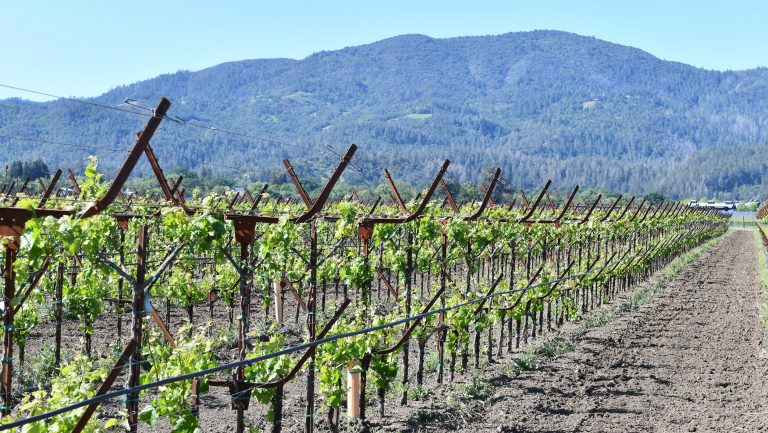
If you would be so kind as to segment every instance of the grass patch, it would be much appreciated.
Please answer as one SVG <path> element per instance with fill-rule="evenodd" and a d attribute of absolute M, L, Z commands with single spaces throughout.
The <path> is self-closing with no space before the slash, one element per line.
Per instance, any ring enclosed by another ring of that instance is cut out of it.
<path fill-rule="evenodd" d="M 408 389 L 408 395 L 411 400 L 421 401 L 426 399 L 434 395 L 434 392 L 429 388 L 423 385 L 416 385 Z"/>
<path fill-rule="evenodd" d="M 415 421 L 421 425 L 440 419 L 441 415 L 438 411 L 432 411 L 424 409 L 417 409 L 415 416 Z"/>
<path fill-rule="evenodd" d="M 518 373 L 522 371 L 528 371 L 536 369 L 539 363 L 539 360 L 534 353 L 530 350 L 521 353 L 518 357 L 513 360 L 511 364 L 506 365 L 503 370 L 505 374 L 514 374 Z"/>
<path fill-rule="evenodd" d="M 13 392 L 45 388 L 52 377 L 56 376 L 58 370 L 55 365 L 55 352 L 53 347 L 44 343 L 40 352 L 28 357 L 25 361 L 24 367 L 17 366 L 14 372 L 18 386 Z M 62 365 L 71 360 L 70 356 L 63 354 L 61 361 Z"/>
<path fill-rule="evenodd" d="M 620 305 L 619 310 L 623 313 L 629 312 L 634 310 L 643 305 L 650 303 L 654 297 L 666 284 L 656 284 L 651 288 L 647 290 L 642 291 L 632 296 L 625 302 Z"/>
<path fill-rule="evenodd" d="M 551 359 L 571 351 L 574 347 L 573 343 L 559 336 L 556 337 L 533 348 L 533 353 L 539 358 Z"/>
<path fill-rule="evenodd" d="M 536 369 L 540 364 L 574 350 L 574 344 L 570 341 L 558 335 L 551 339 L 534 345 L 529 349 L 523 352 L 508 365 L 504 367 L 504 372 L 508 374 L 512 374 Z"/>
<path fill-rule="evenodd" d="M 465 400 L 487 400 L 492 395 L 493 387 L 489 382 L 484 379 L 477 373 L 475 373 L 469 382 L 462 384 L 458 386 L 458 392 L 460 397 Z"/>
<path fill-rule="evenodd" d="M 428 351 L 425 357 L 424 364 L 424 370 L 427 372 L 431 371 L 437 373 L 440 365 L 439 360 L 439 354 L 435 351 Z"/>
<path fill-rule="evenodd" d="M 616 308 L 606 310 L 598 311 L 593 314 L 589 315 L 584 318 L 583 325 L 584 329 L 586 330 L 602 326 L 609 322 L 609 321 L 615 317 L 616 313 Z"/>

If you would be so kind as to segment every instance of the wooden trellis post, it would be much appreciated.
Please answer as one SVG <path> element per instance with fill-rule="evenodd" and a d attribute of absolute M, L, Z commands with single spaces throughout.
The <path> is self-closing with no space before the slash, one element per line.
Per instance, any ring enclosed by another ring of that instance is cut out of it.
<path fill-rule="evenodd" d="M 310 343 L 316 339 L 316 314 L 317 277 L 318 257 L 317 236 L 316 223 L 312 221 L 309 228 L 310 232 L 310 254 L 309 267 L 310 273 L 308 282 L 309 284 L 309 294 L 307 304 L 307 324 Z M 316 358 L 314 350 L 309 359 L 306 376 L 307 377 L 306 392 L 305 433 L 312 433 L 314 426 L 314 400 L 315 364 Z"/>
<path fill-rule="evenodd" d="M 5 255 L 4 292 L 3 307 L 4 346 L 2 362 L 2 380 L 1 384 L 2 402 L 2 416 L 10 415 L 13 406 L 12 385 L 12 368 L 13 352 L 14 310 L 12 302 L 15 296 L 15 276 L 14 265 L 19 245 L 19 239 L 16 235 L 12 240 L 6 243 L 5 248 Z M 7 234 L 0 230 L 0 235 L 7 235 Z"/>
<path fill-rule="evenodd" d="M 138 386 L 140 382 L 141 362 L 141 354 L 143 334 L 143 321 L 145 304 L 144 299 L 144 287 L 146 272 L 146 264 L 148 253 L 148 232 L 145 225 L 139 226 L 137 255 L 136 272 L 135 282 L 133 286 L 132 311 L 132 338 L 136 343 L 130 355 L 129 375 L 127 387 L 134 387 Z M 126 395 L 126 407 L 129 430 L 133 433 L 137 432 L 138 422 L 138 413 L 139 393 L 136 392 Z"/>
<path fill-rule="evenodd" d="M 250 325 L 250 247 L 254 237 L 255 222 L 251 220 L 236 220 L 235 225 L 235 238 L 240 247 L 240 258 L 239 271 L 240 275 L 239 294 L 240 314 L 238 330 L 238 360 L 245 360 L 247 344 L 246 340 Z M 244 382 L 244 366 L 235 369 L 233 380 L 229 390 L 233 391 L 232 400 L 232 406 L 237 412 L 236 432 L 241 433 L 245 431 L 245 411 L 249 406 L 251 391 L 242 392 L 247 386 Z"/>

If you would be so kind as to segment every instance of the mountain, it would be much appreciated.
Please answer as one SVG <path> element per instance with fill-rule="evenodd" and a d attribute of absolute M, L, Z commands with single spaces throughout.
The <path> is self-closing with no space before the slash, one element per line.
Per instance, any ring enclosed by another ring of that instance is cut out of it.
<path fill-rule="evenodd" d="M 153 144 L 164 168 L 185 167 L 203 174 L 222 174 L 244 180 L 286 181 L 281 159 L 290 157 L 302 178 L 320 184 L 345 148 L 353 142 L 361 146 L 344 181 L 368 186 L 382 182 L 381 169 L 387 166 L 395 178 L 421 187 L 436 172 L 438 159 L 451 158 L 450 177 L 461 182 L 479 182 L 490 167 L 501 166 L 506 184 L 519 188 L 539 187 L 548 176 L 565 189 L 578 182 L 582 187 L 640 193 L 659 191 L 676 197 L 729 196 L 759 197 L 767 194 L 768 188 L 768 133 L 768 69 L 718 72 L 662 60 L 638 49 L 559 31 L 537 31 L 490 36 L 437 39 L 421 35 L 403 35 L 366 45 L 316 53 L 304 59 L 260 59 L 225 63 L 199 71 L 181 71 L 116 88 L 89 101 L 147 114 L 145 109 L 123 103 L 126 97 L 152 108 L 162 94 L 174 102 Z M 63 100 L 41 103 L 8 98 L 0 102 L 0 135 L 127 149 L 147 117 Z M 41 157 L 52 166 L 80 168 L 88 153 L 98 154 L 108 174 L 120 163 L 120 153 L 0 139 L 5 151 L 0 154 L 0 162 Z M 287 144 L 264 141 L 255 137 L 271 138 Z"/>

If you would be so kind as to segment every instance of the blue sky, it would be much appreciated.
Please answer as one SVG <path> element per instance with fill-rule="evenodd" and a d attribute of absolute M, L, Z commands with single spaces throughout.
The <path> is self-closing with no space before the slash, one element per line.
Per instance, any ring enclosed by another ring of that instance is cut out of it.
<path fill-rule="evenodd" d="M 336 1 L 332 0 L 298 1 L 154 1 L 136 0 L 44 1 L 4 1 L 0 6 L 0 83 L 66 96 L 94 96 L 116 86 L 183 69 L 197 70 L 226 61 L 270 57 L 302 58 L 314 52 L 362 44 L 405 33 L 420 33 L 435 37 L 496 34 L 537 29 L 563 30 L 640 48 L 661 58 L 719 70 L 736 70 L 768 65 L 768 0 L 696 1 L 554 0 L 524 1 L 430 1 Z M 36 96 L 0 87 L 0 98 L 16 96 L 39 100 Z"/>

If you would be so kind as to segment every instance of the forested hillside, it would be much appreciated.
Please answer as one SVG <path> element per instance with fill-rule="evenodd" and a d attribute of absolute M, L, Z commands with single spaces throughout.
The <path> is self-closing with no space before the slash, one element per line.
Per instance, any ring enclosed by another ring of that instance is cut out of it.
<path fill-rule="evenodd" d="M 301 60 L 281 59 L 247 60 L 222 64 L 200 71 L 183 71 L 116 88 L 92 101 L 117 106 L 129 98 L 149 108 L 163 95 L 174 101 L 170 111 L 177 122 L 166 121 L 152 143 L 165 168 L 179 167 L 236 178 L 236 182 L 285 180 L 280 160 L 289 155 L 303 176 L 321 178 L 339 158 L 324 147 L 329 144 L 338 152 L 354 141 L 361 148 L 345 181 L 370 185 L 380 182 L 381 167 L 388 167 L 395 177 L 422 186 L 436 171 L 435 159 L 450 158 L 452 178 L 464 182 L 478 182 L 488 167 L 501 166 L 506 184 L 527 188 L 539 185 L 549 176 L 559 185 L 581 184 L 587 187 L 643 193 L 657 191 L 677 197 L 725 196 L 733 192 L 745 199 L 768 193 L 768 69 L 729 72 L 708 71 L 657 58 L 640 50 L 563 32 L 537 31 L 494 36 L 436 39 L 419 35 L 399 36 L 367 45 L 317 53 Z M 0 135 L 123 149 L 129 147 L 146 117 L 60 100 L 46 104 L 12 99 L 0 101 Z M 105 170 L 114 169 L 123 155 L 112 152 L 0 138 L 0 162 L 41 158 L 50 166 L 82 168 L 86 154 L 98 154 Z M 147 114 L 142 108 L 121 104 L 122 108 Z M 254 137 L 272 138 L 291 145 L 258 140 Z M 218 130 L 195 127 L 190 124 L 216 126 Z M 221 129 L 241 132 L 248 136 L 225 133 Z M 202 163 L 242 168 L 237 170 Z"/>

